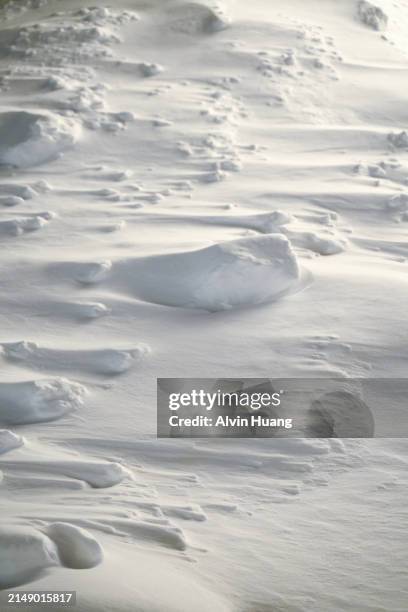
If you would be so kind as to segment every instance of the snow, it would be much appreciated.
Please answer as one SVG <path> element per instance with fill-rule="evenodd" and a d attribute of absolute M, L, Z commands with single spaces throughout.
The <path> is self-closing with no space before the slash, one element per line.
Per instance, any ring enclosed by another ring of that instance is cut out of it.
<path fill-rule="evenodd" d="M 4 424 L 10 424 L 14 425 L 52 420 L 58 418 L 82 403 L 82 399 L 86 392 L 85 387 L 77 383 L 62 378 L 58 379 L 46 379 L 0 384 L 0 422 Z"/>
<path fill-rule="evenodd" d="M 247 238 L 220 243 L 197 251 L 174 253 L 124 261 L 119 262 L 113 271 L 111 285 L 120 287 L 122 291 L 129 291 L 140 299 L 158 304 L 215 311 L 261 303 L 276 298 L 295 285 L 299 281 L 300 273 L 296 257 L 286 237 L 280 234 L 268 234 L 270 235 Z"/>
<path fill-rule="evenodd" d="M 58 556 L 56 548 L 52 541 L 40 532 L 28 527 L 17 526 L 10 529 L 0 528 L 0 535 L 1 548 L 0 559 L 0 588 L 10 588 L 26 581 L 32 580 L 38 573 L 48 567 L 58 565 Z"/>
<path fill-rule="evenodd" d="M 373 4 L 365 0 L 361 0 L 359 4 L 359 14 L 361 19 L 363 23 L 375 30 L 386 30 L 388 22 L 388 17 L 380 7 Z"/>
<path fill-rule="evenodd" d="M 103 553 L 102 548 L 95 538 L 85 530 L 75 526 L 61 522 L 49 524 L 46 530 L 47 535 L 55 542 L 61 563 L 66 567 L 77 569 L 88 569 L 94 567 L 103 561 Z"/>
<path fill-rule="evenodd" d="M 4 590 L 77 590 L 77 612 L 264 612 L 290 610 L 298 612 L 403 612 L 407 601 L 407 441 L 402 438 L 347 439 L 348 423 L 368 438 L 382 425 L 395 437 L 401 433 L 384 408 L 381 422 L 374 422 L 367 397 L 333 392 L 311 407 L 310 432 L 338 438 L 156 440 L 156 378 L 191 377 L 405 379 L 408 362 L 406 312 L 407 301 L 408 139 L 406 74 L 408 69 L 408 8 L 404 0 L 297 0 L 141 1 L 11 0 L 0 9 L 0 342 L 0 609 Z M 386 392 L 371 400 L 388 410 Z"/>
<path fill-rule="evenodd" d="M 18 112 L 0 113 L 0 164 L 22 168 L 41 164 L 57 156 L 75 143 L 79 136 L 79 127 L 71 120 L 20 111 Z"/>
<path fill-rule="evenodd" d="M 18 525 L 9 530 L 0 529 L 1 552 L 0 557 L 0 588 L 7 588 L 16 586 L 25 581 L 30 581 L 38 577 L 45 569 L 54 566 L 62 565 L 69 568 L 84 569 L 93 567 L 102 561 L 103 553 L 99 544 L 87 531 L 71 525 L 57 522 L 46 527 L 45 533 L 39 530 Z"/>
<path fill-rule="evenodd" d="M 70 371 L 74 370 L 83 372 L 88 371 L 95 374 L 108 375 L 114 375 L 122 373 L 131 368 L 133 364 L 144 357 L 149 352 L 149 347 L 142 345 L 130 350 L 117 350 L 113 349 L 64 351 L 39 347 L 36 343 L 23 341 L 15 343 L 6 343 L 2 345 L 2 353 L 6 359 L 24 364 L 29 364 L 32 369 L 46 369 L 62 371 Z"/>
<path fill-rule="evenodd" d="M 18 435 L 8 430 L 0 429 L 0 454 L 7 452 L 22 445 L 24 443 L 22 438 Z"/>

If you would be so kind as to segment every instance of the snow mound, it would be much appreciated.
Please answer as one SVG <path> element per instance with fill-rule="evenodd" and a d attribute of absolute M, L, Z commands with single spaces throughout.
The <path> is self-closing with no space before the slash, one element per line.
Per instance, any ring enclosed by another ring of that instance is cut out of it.
<path fill-rule="evenodd" d="M 87 531 L 70 524 L 58 522 L 51 524 L 42 532 L 32 527 L 14 525 L 0 528 L 0 589 L 15 587 L 25 584 L 40 576 L 43 571 L 48 568 L 61 566 L 73 569 L 86 569 L 94 567 L 103 561 L 103 551 L 96 539 Z"/>
<path fill-rule="evenodd" d="M 60 478 L 61 476 L 86 483 L 93 488 L 107 488 L 115 486 L 125 479 L 131 478 L 131 472 L 125 467 L 119 463 L 104 461 L 84 460 L 71 457 L 68 459 L 58 457 L 55 452 L 53 455 L 46 454 L 42 456 L 37 452 L 36 456 L 25 458 L 25 456 L 11 459 L 1 459 L 1 466 L 9 469 L 15 471 L 35 473 L 43 476 L 48 480 L 51 474 Z"/>
<path fill-rule="evenodd" d="M 103 551 L 99 543 L 88 531 L 70 524 L 61 522 L 51 524 L 47 529 L 46 533 L 56 545 L 58 550 L 60 561 L 66 567 L 74 569 L 86 569 L 94 567 L 103 561 Z"/>
<path fill-rule="evenodd" d="M 391 144 L 397 149 L 407 149 L 408 147 L 408 132 L 406 131 L 402 131 L 398 133 L 391 133 L 388 135 L 388 139 Z"/>
<path fill-rule="evenodd" d="M 84 386 L 63 378 L 48 380 L 28 381 L 13 383 L 0 383 L 0 424 L 17 425 L 48 421 L 59 418 L 82 403 L 86 390 Z"/>
<path fill-rule="evenodd" d="M 130 476 L 129 471 L 119 463 L 111 462 L 81 461 L 56 460 L 58 461 L 34 462 L 34 467 L 41 469 L 48 473 L 62 474 L 67 477 L 84 481 L 94 488 L 108 488 L 118 484 Z"/>
<path fill-rule="evenodd" d="M 138 65 L 138 66 L 141 73 L 144 77 L 150 77 L 155 76 L 161 73 L 164 69 L 161 65 L 154 63 L 149 63 L 143 62 Z"/>
<path fill-rule="evenodd" d="M 281 234 L 270 234 L 224 242 L 196 251 L 126 260 L 118 264 L 112 282 L 119 282 L 124 291 L 130 289 L 138 298 L 151 302 L 171 306 L 198 308 L 214 311 L 257 304 L 272 300 L 294 286 L 299 280 L 300 272 L 296 257 L 287 238 Z"/>
<path fill-rule="evenodd" d="M 4 235 L 19 236 L 23 234 L 36 231 L 44 227 L 48 223 L 49 219 L 41 214 L 39 215 L 34 215 L 31 217 L 17 217 L 12 219 L 8 219 L 0 221 L 0 235 Z"/>
<path fill-rule="evenodd" d="M 338 254 L 344 252 L 347 247 L 347 241 L 343 238 L 339 236 L 325 235 L 320 235 L 315 232 L 308 231 L 310 232 L 289 231 L 289 230 L 284 233 L 286 233 L 294 246 L 311 251 L 318 254 L 318 255 L 327 256 Z"/>
<path fill-rule="evenodd" d="M 99 282 L 105 278 L 111 270 L 112 264 L 110 260 L 106 260 L 101 262 L 96 262 L 86 263 L 80 266 L 76 278 L 77 282 L 86 285 L 90 285 Z"/>
<path fill-rule="evenodd" d="M 20 205 L 24 203 L 24 199 L 18 196 L 10 195 L 6 196 L 0 196 L 0 206 L 8 207 L 12 207 Z"/>
<path fill-rule="evenodd" d="M 8 452 L 23 445 L 24 443 L 23 439 L 19 436 L 8 430 L 0 429 L 0 455 L 4 453 Z"/>
<path fill-rule="evenodd" d="M 384 30 L 387 28 L 388 22 L 388 17 L 381 8 L 371 3 L 366 0 L 361 0 L 359 4 L 358 9 L 359 16 L 361 20 L 364 24 L 377 31 Z"/>
<path fill-rule="evenodd" d="M 33 342 L 20 341 L 1 345 L 3 354 L 5 358 L 12 361 L 21 362 L 37 369 L 49 369 L 70 371 L 75 370 L 85 371 L 96 374 L 107 375 L 117 375 L 128 370 L 148 353 L 149 349 L 146 345 L 142 344 L 131 350 L 102 349 L 90 350 L 61 350 L 41 347 Z"/>
<path fill-rule="evenodd" d="M 108 315 L 111 313 L 111 309 L 103 303 L 95 302 L 52 302 L 53 311 L 58 313 L 61 317 L 71 318 L 71 317 L 79 319 L 90 320 L 97 319 Z"/>
<path fill-rule="evenodd" d="M 211 34 L 223 30 L 228 26 L 228 22 L 219 14 L 211 8 L 201 4 L 192 2 L 190 3 L 182 3 L 171 8 L 171 16 L 169 24 L 170 29 L 176 32 L 191 35 L 198 34 Z"/>
<path fill-rule="evenodd" d="M 22 200 L 27 200 L 34 199 L 38 194 L 33 188 L 28 185 L 12 183 L 0 183 L 0 194 L 4 194 L 7 196 L 11 196 L 19 198 Z"/>
<path fill-rule="evenodd" d="M 38 165 L 58 156 L 61 152 L 74 145 L 78 138 L 80 129 L 77 123 L 68 118 L 64 118 L 56 116 L 38 114 L 22 111 L 0 113 L 0 165 L 6 165 L 23 168 Z"/>
<path fill-rule="evenodd" d="M 0 527 L 0 589 L 15 587 L 26 583 L 30 581 L 42 572 L 46 568 L 59 565 L 58 553 L 55 545 L 47 536 L 32 528 L 19 526 L 7 527 Z"/>
<path fill-rule="evenodd" d="M 170 549 L 183 551 L 187 549 L 188 545 L 183 531 L 178 527 L 176 527 L 167 521 L 163 524 L 158 524 L 147 521 L 139 520 L 118 518 L 111 520 L 111 525 L 116 528 L 122 533 L 127 534 L 136 539 L 155 543 Z"/>

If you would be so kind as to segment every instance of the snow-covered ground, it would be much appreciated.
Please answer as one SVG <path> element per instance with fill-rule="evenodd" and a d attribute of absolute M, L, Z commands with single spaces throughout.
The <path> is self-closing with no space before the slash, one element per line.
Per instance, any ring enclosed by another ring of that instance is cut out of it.
<path fill-rule="evenodd" d="M 407 441 L 403 439 L 347 440 L 156 440 L 156 377 L 406 377 L 408 361 L 407 305 L 408 141 L 408 4 L 407 0 L 220 0 L 220 4 L 174 0 L 92 0 L 14 0 L 0 13 L 0 455 L 0 589 L 77 590 L 77 612 L 402 612 L 408 610 Z"/>

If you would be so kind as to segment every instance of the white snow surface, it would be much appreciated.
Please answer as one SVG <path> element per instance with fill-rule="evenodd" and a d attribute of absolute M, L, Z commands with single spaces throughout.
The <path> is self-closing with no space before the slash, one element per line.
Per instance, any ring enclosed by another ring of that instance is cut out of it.
<path fill-rule="evenodd" d="M 405 378 L 408 364 L 407 304 L 408 142 L 408 5 L 406 0 L 228 0 L 191 2 L 182 0 L 92 0 L 10 0 L 0 10 L 0 510 L 0 601 L 3 590 L 76 590 L 78 612 L 407 612 L 407 441 L 403 439 L 156 440 L 156 377 L 304 377 Z"/>
<path fill-rule="evenodd" d="M 79 127 L 71 120 L 58 117 L 49 117 L 24 111 L 0 113 L 0 164 L 13 167 L 22 168 L 38 165 L 58 156 L 61 152 L 74 144 L 78 137 Z"/>

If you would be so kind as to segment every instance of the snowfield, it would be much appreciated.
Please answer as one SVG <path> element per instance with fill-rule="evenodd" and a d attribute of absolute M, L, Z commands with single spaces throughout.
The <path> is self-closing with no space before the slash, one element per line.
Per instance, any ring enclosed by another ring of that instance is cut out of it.
<path fill-rule="evenodd" d="M 156 377 L 406 378 L 408 370 L 408 86 L 408 2 L 404 0 L 198 0 L 116 0 L 10 0 L 0 8 L 0 510 L 0 612 L 7 609 L 2 597 L 8 590 L 76 590 L 78 612 L 406 612 L 408 599 L 408 442 L 403 438 L 352 439 L 156 440 Z"/>

